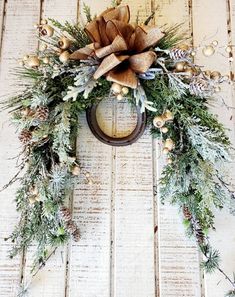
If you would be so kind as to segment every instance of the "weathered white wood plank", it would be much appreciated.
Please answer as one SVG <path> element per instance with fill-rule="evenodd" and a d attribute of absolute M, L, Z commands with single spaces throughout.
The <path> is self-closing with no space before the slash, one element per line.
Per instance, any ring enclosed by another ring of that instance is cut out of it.
<path fill-rule="evenodd" d="M 112 238 L 113 242 L 112 259 L 112 278 L 112 290 L 113 296 L 133 296 L 140 297 L 145 296 L 152 297 L 156 296 L 155 280 L 154 229 L 154 211 L 153 184 L 152 173 L 153 169 L 152 156 L 152 138 L 147 130 L 145 134 L 137 143 L 127 147 L 115 148 L 115 160 L 113 166 L 113 194 L 112 199 L 113 211 Z M 122 135 L 127 131 L 126 123 L 132 123 L 135 127 L 136 120 L 134 117 L 126 120 L 127 103 L 119 102 L 114 107 L 116 110 L 116 119 L 114 123 L 113 131 L 115 135 Z M 143 23 L 147 17 L 151 14 L 151 1 L 129 1 L 121 2 L 130 6 L 131 16 L 131 21 L 135 22 L 137 13 L 138 15 L 139 23 Z M 132 113 L 135 112 L 132 107 Z"/>
<path fill-rule="evenodd" d="M 24 54 L 35 49 L 37 43 L 32 24 L 38 21 L 39 17 L 39 13 L 40 1 L 33 1 L 27 0 L 23 1 L 9 0 L 6 5 L 6 13 L 4 22 L 5 28 L 2 38 L 1 63 L 0 65 L 1 69 L 0 76 L 1 95 L 17 92 L 19 88 L 14 84 L 15 77 L 9 74 L 13 72 L 13 68 L 18 66 L 17 60 L 23 57 Z M 1 243 L 0 264 L 0 296 L 4 296 L 15 297 L 17 292 L 21 273 L 21 260 L 19 256 L 11 261 L 8 257 L 8 252 L 11 248 L 11 242 L 4 242 L 4 238 L 8 237 L 17 222 L 18 215 L 15 210 L 15 203 L 13 203 L 14 195 L 17 185 L 15 185 L 4 192 L 0 193 L 1 198 L 0 221 L 0 239 Z M 20 149 L 19 143 L 15 134 L 15 129 L 9 125 L 9 117 L 7 113 L 1 113 L 0 125 L 1 129 L 0 134 L 0 171 L 1 173 L 0 188 L 5 184 L 13 177 L 17 170 L 15 166 L 16 159 L 9 160 L 18 154 Z M 0 7 L 3 8 L 3 0 Z"/>
<path fill-rule="evenodd" d="M 192 297 L 201 296 L 201 289 L 199 265 L 199 257 L 196 245 L 186 237 L 184 228 L 182 222 L 182 218 L 177 209 L 167 203 L 162 205 L 157 196 L 158 212 L 158 235 L 159 251 L 158 255 L 159 259 L 159 278 L 160 296 L 164 297 L 177 296 L 190 296 Z M 183 23 L 182 30 L 186 32 L 190 37 L 191 31 L 190 24 L 191 22 L 190 17 L 189 0 L 174 0 L 164 1 L 155 2 L 157 9 L 155 18 L 156 24 L 171 26 L 175 24 Z M 159 180 L 161 172 L 161 169 L 164 163 L 164 157 L 161 153 L 160 146 L 160 142 L 156 140 L 156 151 L 155 158 L 157 174 L 156 179 Z"/>
<path fill-rule="evenodd" d="M 230 69 L 229 65 L 228 56 L 225 52 L 225 48 L 228 43 L 227 26 L 227 20 L 226 1 L 222 0 L 215 1 L 211 0 L 206 1 L 194 0 L 193 3 L 193 15 L 194 31 L 193 29 L 194 42 L 196 46 L 208 44 L 214 40 L 218 40 L 220 48 L 213 57 L 209 58 L 204 57 L 201 52 L 197 56 L 197 62 L 202 65 L 206 65 L 207 68 L 219 71 L 224 75 L 229 73 Z M 221 212 L 217 211 L 215 219 L 215 224 L 217 231 L 210 234 L 212 245 L 220 251 L 222 260 L 221 266 L 232 278 L 232 272 L 234 271 L 235 263 L 234 249 L 235 243 L 233 228 L 231 227 L 235 225 L 235 218 L 230 215 L 226 210 Z M 228 289 L 231 288 L 228 283 L 221 274 L 215 272 L 214 274 L 205 276 L 205 281 L 206 297 L 215 297 L 223 296 Z M 219 120 L 223 122 L 225 126 L 231 129 L 230 136 L 234 144 L 234 121 L 233 110 L 229 110 L 222 106 L 220 97 L 218 99 L 218 104 L 213 108 L 213 112 L 217 113 Z M 230 86 L 224 86 L 220 95 L 230 107 L 234 105 Z M 231 164 L 231 169 L 235 166 Z M 233 26 L 233 33 L 235 29 Z"/>
<path fill-rule="evenodd" d="M 67 252 L 67 246 L 59 248 L 56 252 L 50 259 L 47 263 L 45 267 L 40 271 L 34 279 L 32 284 L 30 288 L 30 297 L 50 297 L 54 296 L 58 297 L 62 297 L 65 295 L 66 285 L 66 274 Z M 77 0 L 67 0 L 66 2 L 58 0 L 47 0 L 43 2 L 41 16 L 42 19 L 53 18 L 62 22 L 67 20 L 75 23 L 77 16 Z M 25 271 L 25 281 L 27 281 L 32 262 L 32 257 L 34 256 L 35 248 L 32 247 L 30 251 L 26 254 Z"/>
<path fill-rule="evenodd" d="M 79 121 L 81 125 L 78 132 L 77 149 L 78 157 L 81 163 L 82 175 L 78 183 L 75 188 L 73 210 L 74 208 L 74 216 L 80 227 L 82 238 L 78 243 L 71 242 L 69 260 L 69 276 L 67 284 L 67 295 L 71 297 L 79 296 L 84 297 L 106 297 L 110 296 L 110 246 L 111 202 L 111 187 L 112 165 L 112 148 L 101 143 L 92 135 L 89 129 L 84 115 L 79 115 Z M 90 6 L 92 15 L 98 14 L 108 7 L 109 1 L 100 2 L 96 1 L 83 1 Z M 106 132 L 111 133 L 112 109 L 108 108 L 105 114 L 105 120 L 103 125 Z M 83 9 L 83 2 L 81 0 L 79 12 L 82 14 Z M 108 107 L 111 103 L 104 104 L 104 108 Z M 85 19 L 83 13 L 83 20 Z"/>
<path fill-rule="evenodd" d="M 1 47 L 2 39 L 2 35 L 4 28 L 4 16 L 5 4 L 5 0 L 0 0 L 0 56 L 1 54 Z"/>

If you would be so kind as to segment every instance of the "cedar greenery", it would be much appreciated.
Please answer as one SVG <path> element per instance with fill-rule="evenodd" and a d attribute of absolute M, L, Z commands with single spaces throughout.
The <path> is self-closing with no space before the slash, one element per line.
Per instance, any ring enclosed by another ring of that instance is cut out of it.
<path fill-rule="evenodd" d="M 5 102 L 3 108 L 9 109 L 12 114 L 12 120 L 18 131 L 29 131 L 31 139 L 23 149 L 22 154 L 23 158 L 20 171 L 9 184 L 20 178 L 21 185 L 15 197 L 17 209 L 21 214 L 19 223 L 9 238 L 14 244 L 10 256 L 12 257 L 25 250 L 33 243 L 38 243 L 32 270 L 37 272 L 50 256 L 50 250 L 68 242 L 70 234 L 59 214 L 60 208 L 67 202 L 67 198 L 72 194 L 74 184 L 77 178 L 72 172 L 74 166 L 79 166 L 79 161 L 76 157 L 76 138 L 79 133 L 79 115 L 94 103 L 106 97 L 110 91 L 111 83 L 102 77 L 95 82 L 92 77 L 98 61 L 94 60 L 61 64 L 57 56 L 51 48 L 47 49 L 39 53 L 39 58 L 50 57 L 52 63 L 36 68 L 23 67 L 16 72 L 22 80 L 26 80 L 26 90 Z M 140 76 L 141 94 L 145 93 L 145 98 L 132 91 L 128 96 L 130 103 L 135 104 L 136 100 L 141 104 L 143 109 L 147 108 L 148 120 L 153 136 L 162 140 L 163 144 L 169 138 L 174 141 L 175 147 L 168 155 L 172 162 L 163 169 L 160 185 L 160 196 L 162 203 L 169 201 L 178 206 L 183 215 L 183 220 L 188 234 L 196 238 L 199 248 L 204 256 L 202 267 L 207 272 L 211 272 L 217 269 L 224 274 L 234 288 L 226 296 L 235 296 L 235 282 L 228 277 L 219 267 L 219 253 L 210 246 L 208 231 L 214 228 L 213 207 L 222 208 L 228 205 L 234 213 L 234 194 L 230 189 L 224 169 L 224 164 L 230 161 L 231 144 L 223 126 L 208 109 L 208 98 L 195 96 L 190 93 L 183 76 L 176 76 L 173 70 L 173 62 L 169 57 L 170 50 L 178 44 L 184 37 L 178 34 L 179 25 L 165 30 L 166 35 L 158 44 L 156 50 L 158 57 L 154 66 L 157 71 L 150 80 Z M 59 30 L 48 42 L 45 38 L 39 38 L 42 42 L 55 46 L 63 31 L 73 40 L 71 51 L 84 47 L 90 42 L 81 25 L 72 25 L 68 22 L 62 24 L 55 20 L 51 19 L 51 24 Z M 155 116 L 163 114 L 165 110 L 170 110 L 174 116 L 173 120 L 166 123 L 168 133 L 164 134 L 152 124 Z M 36 119 L 35 115 L 37 108 L 46 107 L 49 113 L 45 120 Z M 83 7 L 88 20 L 91 20 L 89 7 Z M 21 171 L 25 172 L 22 177 L 17 176 Z"/>

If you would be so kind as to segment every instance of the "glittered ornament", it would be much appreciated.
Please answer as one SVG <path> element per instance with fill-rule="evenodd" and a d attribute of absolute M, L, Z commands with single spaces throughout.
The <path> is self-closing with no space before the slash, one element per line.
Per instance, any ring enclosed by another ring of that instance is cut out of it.
<path fill-rule="evenodd" d="M 204 55 L 204 56 L 208 57 L 213 55 L 215 52 L 215 50 L 213 46 L 211 45 L 206 46 L 205 49 L 204 47 L 202 51 Z"/>
<path fill-rule="evenodd" d="M 162 114 L 164 115 L 162 115 L 165 121 L 170 121 L 174 119 L 173 113 L 169 110 L 167 110 Z"/>
<path fill-rule="evenodd" d="M 166 154 L 165 155 L 169 153 L 170 152 L 168 148 L 166 147 L 164 147 L 162 152 L 164 153 L 162 154 Z"/>
<path fill-rule="evenodd" d="M 40 33 L 45 36 L 52 37 L 54 33 L 54 28 L 47 24 L 46 24 L 40 27 Z"/>
<path fill-rule="evenodd" d="M 213 40 L 215 41 L 212 41 L 212 45 L 217 46 L 218 45 L 218 41 L 217 40 Z"/>
<path fill-rule="evenodd" d="M 122 86 L 121 85 L 117 83 L 113 83 L 111 87 L 111 91 L 112 90 L 114 94 L 118 94 L 122 92 Z"/>
<path fill-rule="evenodd" d="M 121 92 L 123 95 L 127 95 L 129 91 L 130 90 L 126 87 L 123 87 L 121 91 Z"/>
<path fill-rule="evenodd" d="M 118 99 L 116 100 L 120 100 L 119 101 L 123 99 L 123 95 L 122 94 L 118 94 L 116 98 Z"/>
<path fill-rule="evenodd" d="M 27 65 L 30 67 L 38 67 L 40 65 L 40 61 L 38 57 L 36 56 L 30 56 L 27 60 Z"/>
<path fill-rule="evenodd" d="M 169 151 L 173 149 L 174 147 L 174 143 L 172 139 L 168 138 L 168 140 L 167 138 L 164 144 L 164 147 L 168 149 Z"/>
<path fill-rule="evenodd" d="M 210 77 L 211 79 L 216 80 L 220 79 L 221 77 L 221 73 L 217 71 L 213 71 L 212 73 L 211 71 Z"/>
<path fill-rule="evenodd" d="M 232 51 L 232 47 L 231 46 L 227 46 L 225 49 L 225 50 L 227 53 L 231 53 Z"/>
<path fill-rule="evenodd" d="M 156 128 L 160 128 L 164 126 L 165 122 L 164 118 L 161 116 L 155 116 L 153 120 L 153 124 Z"/>
<path fill-rule="evenodd" d="M 19 139 L 22 144 L 26 144 L 29 143 L 32 138 L 32 134 L 31 131 L 30 131 L 26 129 L 22 130 L 19 136 Z"/>
<path fill-rule="evenodd" d="M 70 53 L 67 51 L 65 51 L 61 53 L 59 57 L 60 62 L 64 63 L 68 62 L 68 61 L 70 57 Z"/>
<path fill-rule="evenodd" d="M 166 133 L 168 132 L 168 128 L 166 127 L 162 127 L 161 126 L 160 131 L 165 134 Z"/>
<path fill-rule="evenodd" d="M 35 118 L 41 121 L 46 121 L 48 119 L 49 113 L 49 109 L 47 107 L 41 106 L 37 108 L 35 114 Z"/>
<path fill-rule="evenodd" d="M 180 72 L 184 71 L 185 63 L 183 62 L 179 62 L 175 64 L 175 67 L 176 71 Z"/>
<path fill-rule="evenodd" d="M 167 158 L 167 164 L 172 164 L 173 162 L 174 161 L 170 158 Z"/>
<path fill-rule="evenodd" d="M 71 44 L 71 40 L 66 37 L 61 37 L 58 42 L 59 47 L 64 50 L 69 48 Z"/>
<path fill-rule="evenodd" d="M 80 174 L 81 170 L 79 166 L 75 165 L 75 167 L 74 165 L 71 171 L 71 173 L 75 176 L 81 175 Z"/>
<path fill-rule="evenodd" d="M 44 64 L 49 64 L 50 60 L 49 57 L 44 57 L 42 60 Z"/>

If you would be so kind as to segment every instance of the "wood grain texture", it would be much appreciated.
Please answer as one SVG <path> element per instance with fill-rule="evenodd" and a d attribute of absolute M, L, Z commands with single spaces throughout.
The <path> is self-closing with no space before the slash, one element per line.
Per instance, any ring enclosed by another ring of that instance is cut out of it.
<path fill-rule="evenodd" d="M 39 17 L 39 9 L 40 5 L 39 1 L 32 1 L 28 0 L 22 1 L 9 0 L 5 6 L 6 12 L 4 23 L 5 29 L 3 33 L 2 39 L 0 83 L 1 89 L 1 95 L 6 95 L 15 92 L 20 89 L 16 85 L 15 79 L 12 75 L 12 69 L 17 66 L 17 60 L 23 57 L 26 53 L 35 49 L 37 43 L 32 24 L 38 21 Z M 8 253 L 11 248 L 11 242 L 8 241 L 4 242 L 4 238 L 8 237 L 17 222 L 18 216 L 15 210 L 14 195 L 17 186 L 16 184 L 9 189 L 0 193 L 1 198 L 0 221 L 0 240 L 1 244 L 0 263 L 0 296 L 4 296 L 15 297 L 20 280 L 21 270 L 21 260 L 19 256 L 11 261 L 8 257 Z M 1 113 L 0 125 L 1 129 L 0 134 L 0 171 L 1 173 L 0 188 L 10 180 L 17 171 L 15 164 L 16 160 L 10 159 L 17 155 L 20 150 L 20 146 L 16 136 L 14 127 L 9 126 L 9 117 L 7 113 Z M 3 1 L 0 6 L 3 7 Z"/>
<path fill-rule="evenodd" d="M 195 0 L 193 2 L 193 19 L 194 29 L 193 33 L 195 46 L 199 45 L 204 46 L 216 39 L 219 43 L 219 47 L 213 57 L 208 58 L 204 56 L 200 50 L 195 60 L 201 65 L 206 65 L 206 69 L 211 69 L 219 71 L 223 74 L 229 74 L 230 68 L 228 57 L 225 50 L 229 40 L 227 23 L 228 19 L 227 5 L 226 1 L 220 0 L 216 1 L 210 0 L 207 1 Z M 231 277 L 235 266 L 235 258 L 234 254 L 235 238 L 232 226 L 235 224 L 235 218 L 226 211 L 220 212 L 216 212 L 215 221 L 216 233 L 211 231 L 210 238 L 211 236 L 212 245 L 220 251 L 222 260 L 221 266 Z M 221 103 L 221 97 L 230 106 L 234 106 L 231 89 L 230 85 L 226 85 L 215 101 L 215 105 L 211 110 L 218 115 L 218 119 L 225 124 L 226 127 L 231 129 L 229 134 L 234 145 L 234 124 L 233 109 L 228 109 Z M 223 296 L 228 289 L 231 288 L 222 275 L 216 272 L 216 273 L 209 275 L 205 275 L 205 283 L 206 297 L 216 297 Z M 230 163 L 231 173 L 234 171 L 234 165 Z M 234 172 L 232 177 L 234 181 Z"/>
<path fill-rule="evenodd" d="M 199 256 L 197 248 L 194 241 L 191 241 L 186 237 L 184 228 L 182 224 L 183 219 L 176 207 L 171 206 L 167 203 L 162 206 L 160 200 L 156 196 L 156 203 L 158 206 L 158 255 L 155 257 L 158 257 L 157 269 L 159 269 L 159 284 L 160 296 L 164 297 L 177 296 L 186 296 L 197 297 L 201 296 L 201 288 L 199 264 Z M 189 37 L 191 34 L 191 29 L 190 8 L 188 0 L 173 0 L 167 1 L 163 0 L 156 3 L 156 7 L 157 9 L 155 19 L 156 24 L 161 25 L 166 24 L 170 26 L 174 24 L 183 24 L 182 29 Z M 157 171 L 156 180 L 156 184 L 159 180 L 161 175 L 161 169 L 164 164 L 164 156 L 161 152 L 161 142 L 156 140 L 155 169 Z"/>

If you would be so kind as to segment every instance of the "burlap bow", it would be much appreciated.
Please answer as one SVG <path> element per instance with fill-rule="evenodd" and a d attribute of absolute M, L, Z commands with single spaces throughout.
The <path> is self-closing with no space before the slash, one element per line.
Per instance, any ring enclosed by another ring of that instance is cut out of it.
<path fill-rule="evenodd" d="M 94 78 L 97 79 L 104 75 L 105 75 L 107 80 L 119 83 L 121 85 L 133 88 L 137 87 L 138 80 L 136 74 L 146 72 L 153 63 L 156 58 L 156 54 L 149 49 L 157 43 L 164 35 L 159 28 L 142 27 L 138 26 L 134 27 L 129 23 L 130 15 L 129 6 L 120 6 L 122 7 L 108 9 L 95 19 L 86 25 L 85 30 L 93 43 L 72 53 L 69 59 L 78 60 L 83 60 L 88 59 L 89 56 L 95 56 L 100 59 L 101 62 L 97 70 L 94 74 Z"/>

